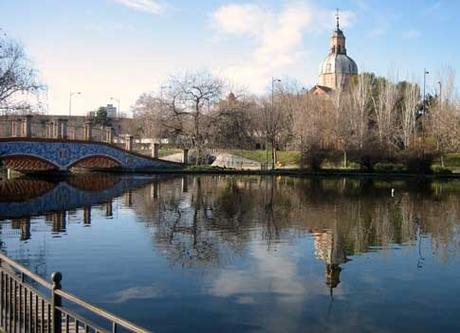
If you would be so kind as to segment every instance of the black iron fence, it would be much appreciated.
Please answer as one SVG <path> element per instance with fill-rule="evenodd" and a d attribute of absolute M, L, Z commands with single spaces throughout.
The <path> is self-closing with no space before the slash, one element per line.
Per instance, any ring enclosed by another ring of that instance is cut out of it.
<path fill-rule="evenodd" d="M 93 333 L 118 332 L 150 332 L 130 322 L 120 318 L 100 308 L 90 304 L 63 290 L 61 285 L 62 275 L 58 272 L 53 273 L 51 283 L 40 277 L 4 255 L 0 253 L 0 330 L 8 333 L 12 332 L 57 333 L 89 332 Z M 70 310 L 64 303 L 72 304 L 80 307 L 91 315 L 100 319 L 102 327 L 79 315 L 74 310 Z"/>

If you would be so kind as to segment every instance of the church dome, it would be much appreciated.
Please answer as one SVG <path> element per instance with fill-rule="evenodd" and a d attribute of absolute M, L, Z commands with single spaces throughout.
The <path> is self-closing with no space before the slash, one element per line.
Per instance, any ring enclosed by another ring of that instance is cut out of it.
<path fill-rule="evenodd" d="M 345 54 L 331 53 L 324 59 L 320 66 L 320 75 L 325 74 L 358 74 L 358 68 L 354 60 Z"/>
<path fill-rule="evenodd" d="M 346 37 L 340 27 L 339 17 L 337 13 L 337 23 L 336 28 L 331 37 L 330 42 L 330 49 L 327 56 L 320 65 L 319 82 L 318 86 L 328 88 L 333 90 L 343 88 L 348 85 L 352 78 L 354 76 L 358 74 L 358 68 L 354 60 L 347 55 L 346 42 Z"/>

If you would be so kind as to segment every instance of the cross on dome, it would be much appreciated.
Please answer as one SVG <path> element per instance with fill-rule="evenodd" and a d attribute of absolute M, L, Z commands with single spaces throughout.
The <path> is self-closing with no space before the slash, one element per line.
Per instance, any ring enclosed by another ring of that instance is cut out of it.
<path fill-rule="evenodd" d="M 339 10 L 337 7 L 336 14 L 336 21 L 337 31 L 341 30 L 340 29 L 340 19 Z"/>

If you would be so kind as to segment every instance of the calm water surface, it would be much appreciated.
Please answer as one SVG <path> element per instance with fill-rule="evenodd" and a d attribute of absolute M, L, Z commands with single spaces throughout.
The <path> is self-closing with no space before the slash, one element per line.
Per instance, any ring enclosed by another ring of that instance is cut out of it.
<path fill-rule="evenodd" d="M 1 250 L 47 279 L 53 271 L 62 271 L 64 288 L 93 303 L 157 332 L 411 332 L 460 332 L 460 181 L 432 182 L 272 177 L 197 176 L 177 177 L 122 177 L 91 174 L 75 176 L 62 182 L 25 179 L 10 180 L 0 184 L 0 228 Z"/>

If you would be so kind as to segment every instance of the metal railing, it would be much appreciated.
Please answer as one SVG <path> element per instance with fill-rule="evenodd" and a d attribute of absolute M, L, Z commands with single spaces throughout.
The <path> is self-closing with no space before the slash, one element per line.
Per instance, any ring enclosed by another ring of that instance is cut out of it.
<path fill-rule="evenodd" d="M 62 289 L 61 284 L 62 275 L 58 272 L 52 273 L 52 284 L 4 255 L 0 253 L 0 330 L 5 332 L 64 333 L 83 332 L 100 333 L 119 332 L 123 331 L 141 333 L 149 331 L 86 302 Z M 64 301 L 76 305 L 103 320 L 108 328 L 104 328 L 79 315 L 63 305 Z M 46 297 L 39 289 L 48 291 L 50 296 Z"/>

